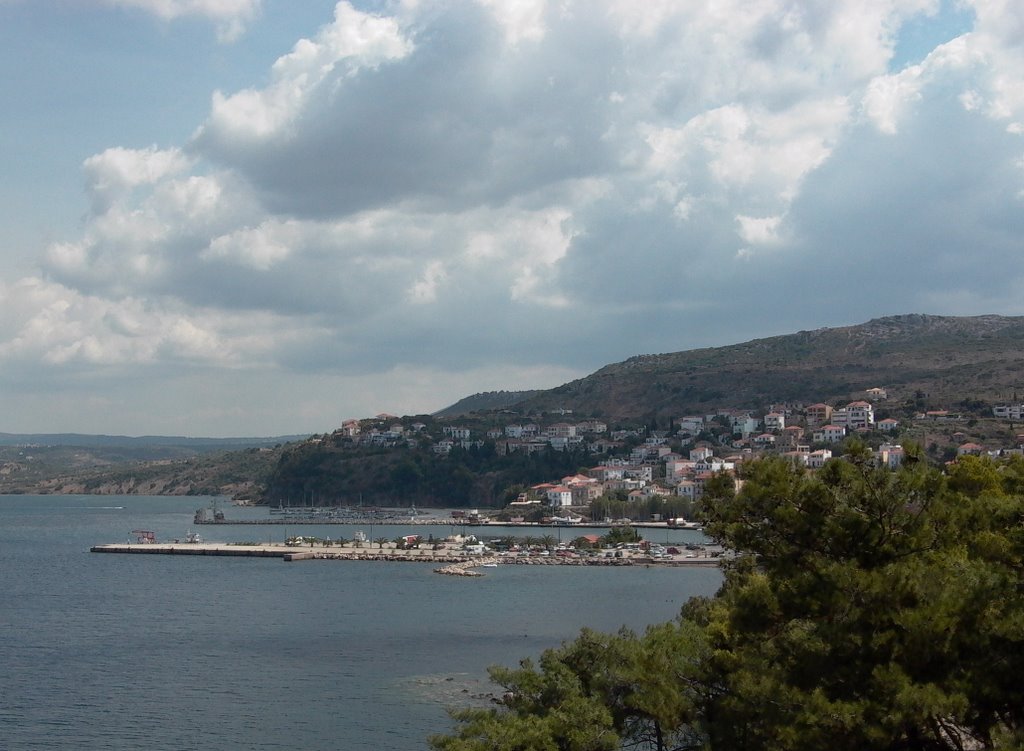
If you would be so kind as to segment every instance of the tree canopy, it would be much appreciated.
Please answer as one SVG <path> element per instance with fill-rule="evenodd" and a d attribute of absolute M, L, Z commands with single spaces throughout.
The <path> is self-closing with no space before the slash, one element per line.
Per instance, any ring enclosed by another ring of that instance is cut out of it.
<path fill-rule="evenodd" d="M 494 668 L 490 675 L 505 691 L 500 707 L 455 711 L 456 731 L 430 740 L 438 751 L 596 751 L 616 748 L 765 750 L 805 749 L 914 751 L 1024 748 L 1024 499 L 1024 459 L 1001 464 L 985 458 L 964 457 L 946 473 L 928 466 L 915 449 L 898 472 L 874 467 L 866 453 L 856 451 L 812 474 L 780 459 L 757 460 L 744 468 L 739 486 L 724 475 L 711 481 L 702 505 L 705 529 L 735 554 L 724 566 L 724 584 L 714 597 L 690 600 L 676 621 L 651 627 L 642 636 L 626 630 L 606 636 L 585 629 L 578 638 L 514 669 Z"/>

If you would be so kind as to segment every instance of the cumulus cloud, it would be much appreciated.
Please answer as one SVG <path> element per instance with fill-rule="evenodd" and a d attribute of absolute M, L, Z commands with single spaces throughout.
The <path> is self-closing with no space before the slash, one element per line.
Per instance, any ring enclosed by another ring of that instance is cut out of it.
<path fill-rule="evenodd" d="M 0 359 L 9 362 L 39 361 L 54 366 L 98 367 L 114 370 L 176 362 L 230 368 L 253 365 L 269 355 L 289 333 L 282 330 L 275 316 L 267 314 L 226 315 L 221 311 L 182 306 L 174 301 L 125 298 L 118 300 L 85 295 L 61 285 L 36 278 L 28 278 L 0 289 L 0 299 L 5 311 L 4 323 L 0 328 Z"/>
<path fill-rule="evenodd" d="M 209 115 L 179 148 L 108 149 L 83 164 L 92 211 L 80 236 L 51 244 L 40 261 L 45 278 L 6 289 L 21 311 L 0 339 L 0 355 L 67 365 L 182 360 L 234 368 L 248 362 L 356 379 L 386 372 L 399 378 L 438 372 L 573 374 L 637 352 L 672 350 L 898 312 L 1021 312 L 1011 289 L 1024 272 L 1015 246 L 1022 226 L 1024 101 L 1022 13 L 1013 2 L 974 0 L 975 28 L 937 45 L 913 65 L 891 66 L 903 25 L 940 12 L 939 0 L 883 0 L 819 3 L 731 0 L 719 3 L 420 1 L 382 5 L 375 13 L 343 1 L 316 35 L 298 41 L 267 71 L 266 84 L 212 95 Z M 249 18 L 257 3 L 151 3 L 156 8 Z M 504 379 L 479 388 L 513 388 L 521 384 Z"/>
<path fill-rule="evenodd" d="M 261 0 L 100 0 L 109 6 L 139 9 L 151 13 L 164 20 L 173 20 L 183 17 L 196 16 L 209 19 L 217 23 L 218 38 L 226 42 L 234 41 L 240 37 L 250 23 L 260 14 Z"/>
<path fill-rule="evenodd" d="M 294 133 L 287 127 L 303 116 L 314 95 L 328 93 L 325 89 L 343 84 L 345 79 L 355 77 L 362 69 L 372 69 L 385 62 L 400 59 L 409 53 L 411 44 L 402 35 L 395 20 L 360 12 L 345 1 L 336 7 L 334 22 L 324 28 L 314 40 L 301 39 L 290 53 L 278 59 L 272 67 L 273 83 L 263 89 L 248 89 L 229 95 L 214 91 L 210 120 L 200 129 L 197 136 L 200 141 L 211 141 L 222 145 L 242 143 L 262 143 L 275 138 L 287 138 Z"/>
<path fill-rule="evenodd" d="M 102 214 L 117 200 L 123 198 L 125 193 L 136 187 L 155 184 L 165 177 L 181 173 L 190 166 L 189 160 L 177 148 L 162 150 L 154 146 L 147 149 L 130 149 L 119 147 L 110 148 L 85 160 L 83 166 L 89 194 L 93 202 L 93 209 L 96 214 Z"/>

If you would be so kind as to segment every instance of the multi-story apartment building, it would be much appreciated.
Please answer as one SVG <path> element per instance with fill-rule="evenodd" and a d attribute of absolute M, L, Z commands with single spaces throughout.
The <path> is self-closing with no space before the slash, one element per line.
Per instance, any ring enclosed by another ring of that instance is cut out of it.
<path fill-rule="evenodd" d="M 831 421 L 833 410 L 832 406 L 822 403 L 809 405 L 805 411 L 808 427 L 815 427 L 827 424 Z"/>
<path fill-rule="evenodd" d="M 874 424 L 873 406 L 867 401 L 855 401 L 842 408 L 834 411 L 831 420 L 832 424 L 844 426 L 850 431 L 862 428 L 871 428 Z"/>

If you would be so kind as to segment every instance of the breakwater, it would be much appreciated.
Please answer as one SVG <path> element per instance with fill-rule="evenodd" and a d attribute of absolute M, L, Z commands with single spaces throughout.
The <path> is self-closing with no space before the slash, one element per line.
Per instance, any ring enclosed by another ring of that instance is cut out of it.
<path fill-rule="evenodd" d="M 311 525 L 406 526 L 485 526 L 483 525 L 472 525 L 453 519 L 380 519 L 369 517 L 338 518 L 327 516 L 322 517 L 314 516 L 307 517 L 300 516 L 275 517 L 255 519 L 232 519 L 222 518 L 218 519 L 204 518 L 197 516 L 194 520 L 194 524 L 199 525 L 237 526 L 256 525 L 282 525 L 287 526 L 304 524 Z"/>
<path fill-rule="evenodd" d="M 619 522 L 588 522 L 576 524 L 533 522 L 468 522 L 462 519 L 446 518 L 390 518 L 356 517 L 306 516 L 290 516 L 248 519 L 210 518 L 197 515 L 192 523 L 199 525 L 228 526 L 287 526 L 310 525 L 389 526 L 438 526 L 479 528 L 538 528 L 571 530 L 581 528 L 608 529 L 626 526 L 637 528 L 658 529 L 665 529 L 673 531 L 700 531 L 700 526 L 674 526 L 661 522 L 633 522 L 626 524 Z"/>
<path fill-rule="evenodd" d="M 716 558 L 653 558 L 642 555 L 615 557 L 509 556 L 488 556 L 470 555 L 455 549 L 420 549 L 402 550 L 390 549 L 305 547 L 275 544 L 257 545 L 233 545 L 221 543 L 127 543 L 97 545 L 90 548 L 93 553 L 262 557 L 279 558 L 286 562 L 310 560 L 407 562 L 444 564 L 434 571 L 444 575 L 475 576 L 483 575 L 476 569 L 501 565 L 560 566 L 598 566 L 611 567 L 634 566 L 718 566 L 720 561 Z"/>

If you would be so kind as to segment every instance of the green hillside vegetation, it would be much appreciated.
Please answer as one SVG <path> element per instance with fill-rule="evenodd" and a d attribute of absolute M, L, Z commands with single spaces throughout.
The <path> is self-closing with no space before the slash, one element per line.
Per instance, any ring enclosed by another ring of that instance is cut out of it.
<path fill-rule="evenodd" d="M 249 498 L 258 497 L 280 457 L 281 448 L 250 448 L 239 451 L 202 451 L 181 447 L 121 447 L 36 446 L 0 448 L 0 492 L 32 494 L 73 494 L 218 495 Z"/>
<path fill-rule="evenodd" d="M 267 482 L 265 501 L 272 505 L 354 505 L 358 503 L 397 507 L 414 505 L 452 507 L 493 506 L 515 499 L 507 496 L 508 489 L 519 485 L 534 484 L 573 473 L 592 462 L 592 458 L 584 452 L 550 450 L 536 453 L 498 456 L 491 441 L 478 448 L 455 448 L 445 457 L 436 456 L 429 448 L 377 448 L 357 446 L 343 440 L 329 441 L 299 444 L 288 447 Z"/>
<path fill-rule="evenodd" d="M 478 413 L 502 410 L 537 395 L 542 392 L 534 390 L 535 391 L 500 391 L 484 392 L 465 397 L 454 404 L 433 414 L 433 416 L 440 418 L 449 418 Z"/>
<path fill-rule="evenodd" d="M 876 402 L 875 416 L 899 418 L 906 433 L 923 444 L 933 460 L 950 459 L 966 438 L 995 446 L 1015 446 L 1018 426 L 991 418 L 991 405 L 1024 400 L 1024 318 L 905 315 L 878 319 L 856 326 L 801 332 L 722 347 L 637 357 L 604 367 L 588 377 L 542 392 L 499 391 L 470 396 L 435 415 L 401 418 L 407 430 L 415 419 L 427 426 L 411 448 L 404 443 L 386 448 L 340 441 L 332 434 L 290 444 L 287 451 L 251 456 L 248 451 L 199 454 L 200 443 L 168 447 L 154 446 L 159 439 L 133 439 L 126 445 L 105 445 L 127 439 L 108 438 L 103 446 L 36 448 L 31 461 L 24 460 L 23 449 L 0 447 L 0 492 L 220 493 L 260 497 L 270 503 L 367 503 L 377 505 L 500 505 L 513 486 L 549 481 L 594 463 L 591 456 L 498 457 L 491 446 L 439 456 L 430 449 L 444 426 L 456 422 L 472 429 L 474 439 L 510 423 L 597 417 L 614 427 L 672 430 L 672 420 L 686 414 L 704 415 L 720 409 L 750 409 L 759 412 L 778 402 L 843 404 L 875 386 L 888 390 L 888 400 Z M 909 418 L 928 409 L 948 409 L 964 414 L 960 422 L 912 424 Z M 364 428 L 387 429 L 386 421 L 365 420 Z"/>
<path fill-rule="evenodd" d="M 731 480 L 710 484 L 702 507 L 708 533 L 737 553 L 716 596 L 689 601 L 676 621 L 652 627 L 642 634 L 583 631 L 577 639 L 514 668 L 494 667 L 490 676 L 505 691 L 498 707 L 455 710 L 456 731 L 430 740 L 437 751 L 609 751 L 628 748 L 724 751 L 923 751 L 1021 748 L 1024 741 L 1024 601 L 1024 534 L 1024 461 L 1018 457 L 999 467 L 989 459 L 966 458 L 944 476 L 912 450 L 907 464 L 897 472 L 875 469 L 859 451 L 811 476 L 776 458 L 751 463 L 738 494 Z"/>
<path fill-rule="evenodd" d="M 512 408 L 527 415 L 561 408 L 609 420 L 642 419 L 652 423 L 687 414 L 703 414 L 716 407 L 759 408 L 778 402 L 837 402 L 857 397 L 864 389 L 880 386 L 888 390 L 890 403 L 924 409 L 960 406 L 965 400 L 979 408 L 1024 397 L 1024 318 L 999 316 L 953 317 L 906 315 L 876 319 L 860 325 L 800 332 L 728 346 L 637 357 L 599 369 L 594 374 L 527 398 Z"/>

